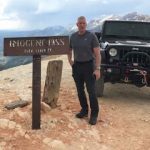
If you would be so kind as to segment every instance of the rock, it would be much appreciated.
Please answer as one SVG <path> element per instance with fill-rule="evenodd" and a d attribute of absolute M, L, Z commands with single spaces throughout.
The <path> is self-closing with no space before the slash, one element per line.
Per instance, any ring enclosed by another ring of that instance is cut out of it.
<path fill-rule="evenodd" d="M 48 138 L 46 138 L 43 140 L 43 144 L 44 143 L 48 145 L 51 143 L 52 139 Z"/>
<path fill-rule="evenodd" d="M 100 136 L 98 130 L 97 130 L 93 128 L 94 129 L 87 130 L 86 132 L 88 136 L 93 136 L 93 138 L 97 139 L 95 140 L 100 140 Z"/>
<path fill-rule="evenodd" d="M 8 78 L 4 78 L 4 80 L 10 80 L 10 78 L 6 77 Z"/>
<path fill-rule="evenodd" d="M 145 122 L 149 122 L 150 120 L 148 119 L 142 119 L 144 118 L 140 119 Z"/>
<path fill-rule="evenodd" d="M 47 104 L 45 102 L 41 102 L 41 110 L 46 113 L 47 111 L 48 113 L 51 109 L 51 107 Z"/>
<path fill-rule="evenodd" d="M 30 103 L 27 101 L 21 100 L 18 100 L 14 101 L 10 103 L 5 105 L 5 108 L 9 109 L 8 110 L 17 108 L 18 107 L 23 107 L 28 105 Z"/>
<path fill-rule="evenodd" d="M 53 60 L 48 62 L 47 71 L 45 82 L 45 84 L 43 94 L 42 101 L 48 104 L 51 108 L 55 108 L 57 107 L 57 103 L 59 96 L 60 83 L 61 81 L 62 71 L 63 61 L 61 60 Z"/>
<path fill-rule="evenodd" d="M 29 110 L 32 111 L 32 102 L 28 107 Z"/>
<path fill-rule="evenodd" d="M 74 129 L 74 128 L 70 122 L 68 125 L 68 128 L 73 129 Z"/>
<path fill-rule="evenodd" d="M 0 146 L 4 146 L 8 143 L 5 142 L 0 142 Z"/>
<path fill-rule="evenodd" d="M 10 82 L 14 81 L 14 79 L 10 79 Z"/>
<path fill-rule="evenodd" d="M 14 129 L 16 126 L 16 122 L 12 121 L 9 121 L 8 126 L 9 129 Z"/>
<path fill-rule="evenodd" d="M 146 122 L 149 122 L 150 120 L 148 119 L 143 120 Z"/>
<path fill-rule="evenodd" d="M 66 146 L 65 145 L 62 141 L 58 140 L 53 140 L 50 144 L 52 148 L 59 150 L 66 150 Z"/>
<path fill-rule="evenodd" d="M 67 149 L 69 149 L 69 150 L 89 150 L 89 149 L 86 149 L 84 145 L 76 142 L 72 142 L 70 145 L 68 145 Z M 90 150 L 92 150 L 90 149 Z"/>
<path fill-rule="evenodd" d="M 29 140 L 31 139 L 29 135 L 27 134 L 25 134 L 25 138 Z"/>
<path fill-rule="evenodd" d="M 45 114 L 46 113 L 50 111 L 51 111 L 51 107 L 47 104 L 45 102 L 41 102 L 41 112 L 42 110 Z M 32 111 L 32 104 L 31 103 L 28 107 L 30 108 L 28 109 Z"/>
<path fill-rule="evenodd" d="M 24 129 L 20 129 L 19 132 L 21 136 L 25 136 L 26 132 Z"/>
<path fill-rule="evenodd" d="M 15 118 L 15 114 L 13 113 L 9 113 L 8 118 L 10 120 L 12 120 L 12 118 Z M 5 108 L 5 110 L 6 110 L 6 109 Z"/>
<path fill-rule="evenodd" d="M 58 122 L 58 120 L 57 119 L 53 119 L 48 121 L 48 126 L 49 124 L 50 128 L 54 128 Z"/>
<path fill-rule="evenodd" d="M 111 109 L 114 110 L 116 109 L 115 106 L 112 106 Z"/>
<path fill-rule="evenodd" d="M 14 137 L 16 138 L 21 135 L 20 134 L 20 133 L 18 131 L 14 133 Z"/>
<path fill-rule="evenodd" d="M 112 126 L 113 124 L 113 122 L 108 123 Z"/>
<path fill-rule="evenodd" d="M 104 128 L 108 128 L 110 126 L 106 123 L 105 123 L 102 125 Z"/>
<path fill-rule="evenodd" d="M 69 121 L 71 122 L 72 126 L 77 127 L 80 125 L 78 124 L 82 122 L 80 122 L 81 120 L 80 119 L 72 118 L 70 118 Z"/>
<path fill-rule="evenodd" d="M 67 131 L 63 131 L 61 134 L 64 138 L 69 136 L 68 132 Z"/>
<path fill-rule="evenodd" d="M 63 120 L 59 120 L 59 123 L 63 124 L 65 121 Z"/>
<path fill-rule="evenodd" d="M 36 144 L 36 143 L 35 139 L 33 142 L 32 140 L 32 144 Z"/>
<path fill-rule="evenodd" d="M 28 120 L 32 117 L 31 116 L 29 112 L 24 112 L 19 109 L 15 109 L 15 111 L 19 117 L 23 118 L 24 119 Z"/>
<path fill-rule="evenodd" d="M 21 125 L 17 124 L 16 127 L 17 130 L 21 130 L 22 126 L 21 128 Z"/>
<path fill-rule="evenodd" d="M 21 125 L 17 124 L 16 125 L 15 127 L 16 131 L 14 135 L 14 137 L 23 136 L 25 137 L 25 136 L 27 132 L 26 130 L 22 129 Z M 26 136 L 27 139 L 29 137 L 27 136 Z"/>
<path fill-rule="evenodd" d="M 0 119 L 0 128 L 3 128 L 4 129 L 8 127 L 9 120 L 7 119 Z"/>
<path fill-rule="evenodd" d="M 149 122 L 149 120 L 148 119 L 144 119 L 145 122 Z"/>
<path fill-rule="evenodd" d="M 79 139 L 83 142 L 86 142 L 88 140 L 85 138 L 81 138 Z"/>
<path fill-rule="evenodd" d="M 80 130 L 77 131 L 83 135 L 85 134 L 85 130 L 78 129 Z"/>
<path fill-rule="evenodd" d="M 112 140 L 112 137 L 108 137 L 108 140 Z"/>
<path fill-rule="evenodd" d="M 66 105 L 65 104 L 61 104 L 60 109 L 62 110 L 66 110 Z"/>
<path fill-rule="evenodd" d="M 60 150 L 66 150 L 66 146 L 65 145 L 62 141 L 58 140 L 53 140 L 50 138 L 46 138 L 43 140 L 43 144 L 44 143 L 49 146 L 53 148 L 53 149 Z"/>

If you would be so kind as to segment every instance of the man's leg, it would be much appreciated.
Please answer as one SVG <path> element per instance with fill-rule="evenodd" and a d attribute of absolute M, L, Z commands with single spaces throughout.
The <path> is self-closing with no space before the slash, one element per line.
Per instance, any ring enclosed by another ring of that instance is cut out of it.
<path fill-rule="evenodd" d="M 86 82 L 86 86 L 89 96 L 90 103 L 91 113 L 92 116 L 98 116 L 99 108 L 98 101 L 96 96 L 95 87 L 95 83 L 94 79 L 95 81 L 94 77 L 90 77 L 92 78 L 88 77 L 90 78 L 84 82 Z"/>
<path fill-rule="evenodd" d="M 90 70 L 87 70 L 85 76 L 85 80 L 87 91 L 89 95 L 90 104 L 91 112 L 90 121 L 89 123 L 94 125 L 95 124 L 96 124 L 99 111 L 99 107 L 97 98 L 95 90 L 95 82 L 96 82 L 95 78 L 93 74 L 93 69 L 91 69 L 92 67 L 87 68 Z"/>
<path fill-rule="evenodd" d="M 78 66 L 74 65 L 73 70 L 73 76 L 76 86 L 79 100 L 81 108 L 82 108 L 79 114 L 75 115 L 79 118 L 83 118 L 81 117 L 87 116 L 88 112 L 88 107 L 86 95 L 84 89 L 84 78 L 81 72 L 80 71 L 80 66 Z"/>

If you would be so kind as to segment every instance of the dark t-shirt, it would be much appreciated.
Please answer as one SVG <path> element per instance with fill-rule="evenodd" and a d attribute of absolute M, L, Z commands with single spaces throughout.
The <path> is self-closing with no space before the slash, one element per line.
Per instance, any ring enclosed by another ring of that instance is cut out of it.
<path fill-rule="evenodd" d="M 93 52 L 93 48 L 99 47 L 99 42 L 95 34 L 88 31 L 86 31 L 83 35 L 79 35 L 78 32 L 73 33 L 70 38 L 70 48 L 73 50 L 74 54 L 74 61 L 83 62 L 93 60 L 94 58 Z"/>

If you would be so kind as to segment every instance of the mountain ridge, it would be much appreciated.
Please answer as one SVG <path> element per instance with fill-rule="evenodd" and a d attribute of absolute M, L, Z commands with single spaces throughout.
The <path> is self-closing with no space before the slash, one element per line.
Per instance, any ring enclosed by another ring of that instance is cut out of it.
<path fill-rule="evenodd" d="M 60 25 L 61 26 L 51 26 L 40 30 L 22 31 L 13 31 L 3 30 L 5 31 L 0 30 L 0 70 L 6 69 L 11 67 L 15 67 L 16 66 L 21 65 L 32 62 L 32 57 L 14 57 L 16 56 L 11 57 L 7 57 L 3 56 L 3 41 L 4 37 L 29 37 L 48 36 L 67 35 L 69 35 L 76 31 L 77 31 L 77 29 L 76 25 L 69 25 L 68 27 L 64 27 Z M 90 20 L 87 24 L 87 29 L 93 32 L 100 32 L 101 30 L 102 25 L 105 20 L 124 20 L 129 21 L 127 20 L 139 21 L 143 21 L 150 22 L 150 15 L 142 14 L 141 14 L 137 12 L 132 12 L 127 14 L 120 16 L 122 15 L 112 15 L 114 14 L 102 16 L 101 17 Z"/>

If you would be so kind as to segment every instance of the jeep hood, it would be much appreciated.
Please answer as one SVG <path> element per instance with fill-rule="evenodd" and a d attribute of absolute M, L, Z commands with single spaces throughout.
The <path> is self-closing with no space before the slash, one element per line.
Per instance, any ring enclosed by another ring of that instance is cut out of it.
<path fill-rule="evenodd" d="M 146 41 L 134 40 L 124 40 L 120 39 L 122 40 L 108 40 L 104 42 L 103 41 L 102 47 L 104 47 L 104 48 L 108 46 L 127 46 L 142 47 L 150 47 L 150 41 Z"/>

